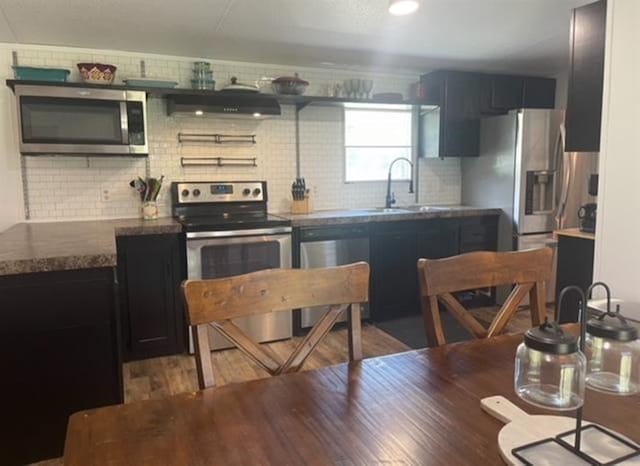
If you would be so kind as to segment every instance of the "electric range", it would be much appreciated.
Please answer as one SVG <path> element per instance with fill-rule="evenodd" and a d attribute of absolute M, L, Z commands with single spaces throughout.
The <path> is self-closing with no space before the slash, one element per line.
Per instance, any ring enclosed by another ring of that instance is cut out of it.
<path fill-rule="evenodd" d="M 291 268 L 291 224 L 290 220 L 267 213 L 267 183 L 263 181 L 246 181 L 230 182 L 200 181 L 195 182 L 174 182 L 171 187 L 173 216 L 182 224 L 186 237 L 187 275 L 188 280 L 213 279 L 239 275 L 270 268 Z M 233 321 L 258 342 L 273 341 L 292 337 L 291 312 L 279 312 L 266 315 L 241 318 Z M 209 335 L 211 348 L 215 350 L 231 347 L 228 341 L 212 328 Z M 192 337 L 189 350 L 193 351 Z"/>

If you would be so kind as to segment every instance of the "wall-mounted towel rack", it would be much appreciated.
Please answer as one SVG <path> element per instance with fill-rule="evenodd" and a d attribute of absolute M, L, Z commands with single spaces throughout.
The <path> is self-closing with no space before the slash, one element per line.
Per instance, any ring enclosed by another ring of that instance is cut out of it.
<path fill-rule="evenodd" d="M 180 132 L 178 135 L 178 140 L 180 143 L 195 142 L 219 144 L 256 144 L 256 134 L 246 135 L 211 134 L 201 133 L 197 134 L 193 133 L 184 133 Z"/>
<path fill-rule="evenodd" d="M 257 167 L 257 157 L 245 158 L 201 156 L 183 156 L 181 159 L 181 166 L 216 166 L 220 167 L 227 166 L 238 166 Z"/>

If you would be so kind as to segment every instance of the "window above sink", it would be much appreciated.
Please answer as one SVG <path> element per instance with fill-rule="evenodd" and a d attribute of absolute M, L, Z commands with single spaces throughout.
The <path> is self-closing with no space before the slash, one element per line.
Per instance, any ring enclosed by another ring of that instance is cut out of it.
<path fill-rule="evenodd" d="M 345 182 L 376 181 L 386 181 L 390 163 L 400 156 L 411 160 L 412 150 L 412 109 L 403 109 L 393 110 L 378 108 L 345 108 L 344 112 L 345 150 Z M 393 168 L 393 181 L 409 181 L 411 176 L 410 166 L 406 164 L 396 164 Z"/>

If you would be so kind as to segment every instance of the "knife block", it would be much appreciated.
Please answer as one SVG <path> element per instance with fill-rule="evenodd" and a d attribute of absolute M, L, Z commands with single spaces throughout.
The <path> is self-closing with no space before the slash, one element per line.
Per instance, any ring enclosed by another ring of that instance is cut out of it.
<path fill-rule="evenodd" d="M 291 214 L 308 214 L 312 212 L 312 208 L 310 199 L 308 196 L 301 200 L 293 200 L 291 207 Z"/>

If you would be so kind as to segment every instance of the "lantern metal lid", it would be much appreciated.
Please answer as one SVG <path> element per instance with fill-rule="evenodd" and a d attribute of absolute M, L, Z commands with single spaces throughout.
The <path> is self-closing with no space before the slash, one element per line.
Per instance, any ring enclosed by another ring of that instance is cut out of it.
<path fill-rule="evenodd" d="M 578 338 L 563 331 L 561 327 L 556 322 L 549 322 L 545 318 L 545 322 L 539 326 L 528 330 L 525 334 L 524 341 L 527 347 L 544 353 L 560 355 L 572 354 L 578 351 Z"/>
<path fill-rule="evenodd" d="M 638 339 L 638 332 L 637 328 L 631 325 L 619 312 L 619 305 L 616 312 L 607 311 L 599 316 L 591 319 L 587 323 L 586 332 L 592 336 L 622 342 L 630 342 Z"/>

